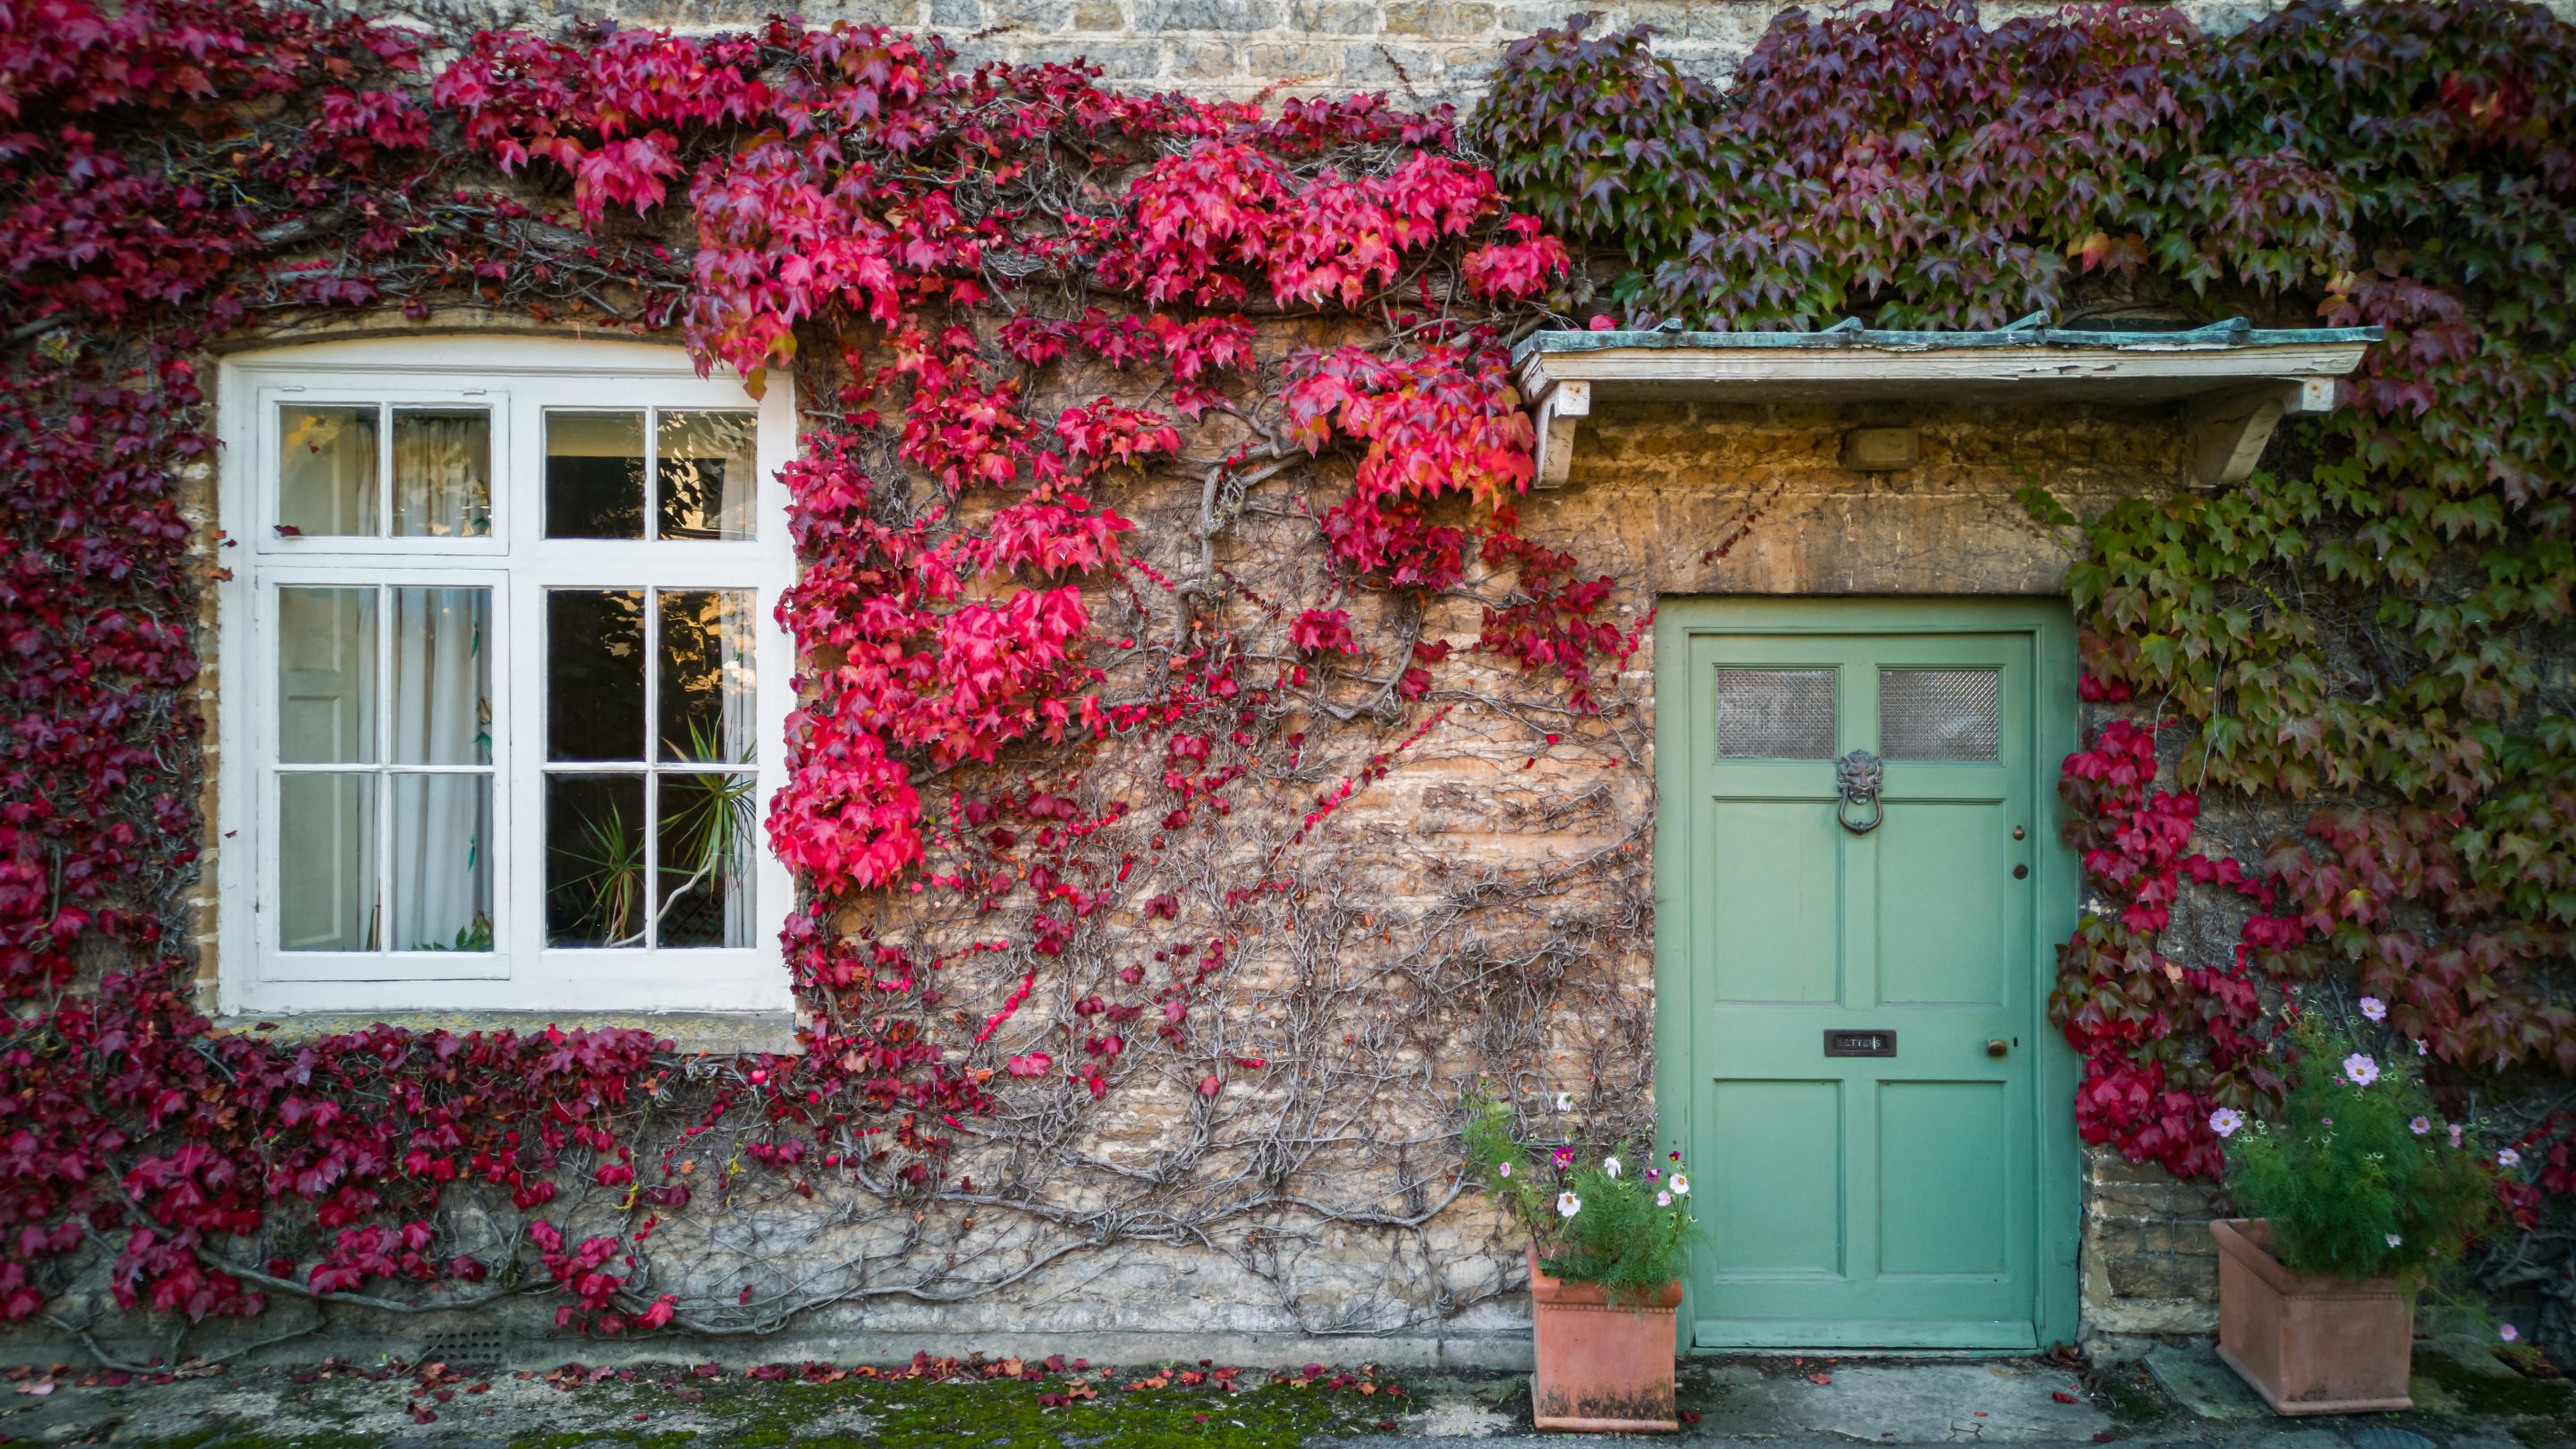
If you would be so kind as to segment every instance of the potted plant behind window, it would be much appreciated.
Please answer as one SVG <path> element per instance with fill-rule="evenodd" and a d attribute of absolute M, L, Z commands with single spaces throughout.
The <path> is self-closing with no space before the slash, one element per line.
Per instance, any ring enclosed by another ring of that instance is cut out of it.
<path fill-rule="evenodd" d="M 2210 1126 L 2222 1138 L 2231 1197 L 2244 1216 L 2210 1223 L 2220 1251 L 2220 1356 L 2283 1416 L 2409 1409 L 2414 1298 L 2428 1276 L 2454 1264 L 2496 1209 L 2494 1182 L 2484 1157 L 2461 1127 L 2440 1120 L 2413 1068 L 2412 1050 L 2373 1056 L 2303 1012 L 2288 1033 L 2287 1089 L 2278 1122 L 2257 1122 L 2226 1106 L 2213 1113 Z M 2385 1019 L 2383 1004 L 2365 996 L 2362 1013 L 2374 1022 Z"/>
<path fill-rule="evenodd" d="M 1676 1310 L 1683 1296 L 1679 1276 L 1697 1225 L 1688 1210 L 1690 1183 L 1677 1151 L 1657 1163 L 1648 1147 L 1627 1144 L 1600 1158 L 1578 1160 L 1574 1148 L 1559 1146 L 1540 1156 L 1515 1141 L 1513 1112 L 1499 1101 L 1480 1095 L 1469 1098 L 1464 1133 L 1468 1170 L 1493 1200 L 1527 1231 L 1536 1364 L 1532 1407 L 1538 1429 L 1586 1432 L 1675 1432 L 1679 1428 L 1675 1399 Z"/>

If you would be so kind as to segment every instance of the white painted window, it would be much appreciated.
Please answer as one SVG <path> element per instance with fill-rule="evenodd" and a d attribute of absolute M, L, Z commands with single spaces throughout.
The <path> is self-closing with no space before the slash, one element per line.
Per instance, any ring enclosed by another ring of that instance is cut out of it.
<path fill-rule="evenodd" d="M 218 990 L 227 1015 L 335 1011 L 787 1011 L 793 1000 L 777 937 L 793 887 L 760 833 L 766 802 L 780 785 L 792 653 L 773 612 L 794 571 L 779 467 L 793 449 L 793 412 L 783 379 L 756 401 L 728 374 L 702 379 L 676 347 L 491 337 L 322 343 L 228 361 L 220 383 L 225 581 L 219 590 Z"/>

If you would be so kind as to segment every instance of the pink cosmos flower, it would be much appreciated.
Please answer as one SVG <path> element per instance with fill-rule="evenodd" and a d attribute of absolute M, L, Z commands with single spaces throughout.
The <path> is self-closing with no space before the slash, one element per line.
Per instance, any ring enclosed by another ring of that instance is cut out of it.
<path fill-rule="evenodd" d="M 2345 1059 L 2342 1065 L 2345 1076 L 2356 1086 L 2368 1087 L 2380 1076 L 2380 1069 L 2374 1059 L 2364 1053 L 2355 1053 Z"/>
<path fill-rule="evenodd" d="M 2222 1107 L 2214 1110 L 2209 1119 L 2210 1130 L 2222 1139 L 2230 1138 L 2244 1125 L 2244 1115 L 2237 1109 Z"/>
<path fill-rule="evenodd" d="M 1661 1207 L 1669 1207 L 1673 1201 L 1670 1191 L 1659 1190 L 1656 1196 L 1656 1206 Z"/>
<path fill-rule="evenodd" d="M 2359 1002 L 2359 1009 L 2364 1017 L 2375 1024 L 2386 1020 L 2387 1012 L 2386 1004 L 2377 997 L 2364 995 Z"/>
<path fill-rule="evenodd" d="M 2431 1123 L 2427 1117 L 2419 1115 L 2410 1120 L 2409 1126 L 2410 1130 L 2414 1135 L 2421 1136 L 2426 1135 L 2431 1129 Z"/>
<path fill-rule="evenodd" d="M 2499 1337 L 2505 1342 L 2509 1343 L 2517 1341 L 2519 1337 L 2518 1331 L 2512 1323 L 2504 1323 L 2499 1326 Z"/>
<path fill-rule="evenodd" d="M 2463 1146 L 2463 1128 L 2457 1124 L 2451 1124 L 2448 1129 L 2450 1145 L 2456 1148 Z"/>
<path fill-rule="evenodd" d="M 1498 1165 L 1498 1174 L 1504 1178 L 1509 1178 L 1512 1174 L 1512 1164 L 1506 1160 Z"/>
<path fill-rule="evenodd" d="M 1552 1153 L 1552 1165 L 1560 1170 L 1569 1166 L 1573 1158 L 1573 1153 L 1571 1147 L 1559 1147 Z"/>
<path fill-rule="evenodd" d="M 2509 1169 L 2519 1166 L 2521 1162 L 2520 1154 L 2513 1148 L 2507 1147 L 2499 1150 L 2496 1156 L 2497 1163 L 2500 1168 Z"/>

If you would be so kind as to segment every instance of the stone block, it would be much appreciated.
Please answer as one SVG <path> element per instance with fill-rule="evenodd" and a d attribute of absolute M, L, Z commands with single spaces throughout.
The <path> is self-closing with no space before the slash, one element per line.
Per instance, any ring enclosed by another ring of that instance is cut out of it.
<path fill-rule="evenodd" d="M 1162 74 L 1168 78 L 1190 80 L 1234 77 L 1243 73 L 1244 51 L 1233 43 L 1220 40 L 1165 41 L 1162 46 Z M 1267 80 L 1286 76 L 1293 71 L 1268 65 L 1260 57 L 1261 47 L 1252 47 L 1252 73 Z"/>
<path fill-rule="evenodd" d="M 1164 58 L 1161 47 L 1151 42 L 1138 40 L 1089 40 L 1063 47 L 1047 46 L 1033 48 L 1033 58 L 1056 60 L 1084 59 L 1101 67 L 1104 77 L 1112 81 L 1149 81 L 1159 77 Z"/>
<path fill-rule="evenodd" d="M 1030 38 L 1055 35 L 1066 30 L 1071 18 L 1071 0 L 981 0 L 986 27 L 1012 27 Z"/>
<path fill-rule="evenodd" d="M 1081 0 L 1074 7 L 1072 13 L 1072 28 L 1078 32 L 1120 31 L 1126 28 L 1127 20 L 1123 10 L 1116 0 Z"/>
<path fill-rule="evenodd" d="M 1436 53 L 1410 46 L 1380 44 L 1354 47 L 1344 55 L 1343 79 L 1355 85 L 1427 87 L 1437 85 L 1444 72 Z"/>
<path fill-rule="evenodd" d="M 1336 36 L 1369 36 L 1382 33 L 1384 6 L 1374 3 L 1363 3 L 1359 0 L 1290 0 L 1284 10 L 1286 27 L 1291 31 L 1309 37 Z"/>
<path fill-rule="evenodd" d="M 1281 12 L 1276 0 L 1134 0 L 1132 18 L 1136 31 L 1142 35 L 1160 35 L 1189 31 L 1245 34 L 1272 29 L 1281 24 Z"/>
<path fill-rule="evenodd" d="M 1285 79 L 1308 80 L 1331 77 L 1338 72 L 1344 53 L 1343 47 L 1326 42 L 1257 43 L 1248 49 L 1248 72 L 1265 81 Z"/>
<path fill-rule="evenodd" d="M 1484 37 L 1495 28 L 1496 7 L 1480 0 L 1401 0 L 1383 7 L 1385 34 L 1432 40 L 1453 40 Z"/>

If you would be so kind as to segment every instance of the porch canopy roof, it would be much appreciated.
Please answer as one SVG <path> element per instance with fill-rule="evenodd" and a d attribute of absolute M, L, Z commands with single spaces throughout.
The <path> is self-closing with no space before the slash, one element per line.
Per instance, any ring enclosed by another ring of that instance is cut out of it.
<path fill-rule="evenodd" d="M 2259 329 L 2240 318 L 2185 331 L 2057 330 L 2036 314 L 2001 330 L 1970 332 L 1876 330 L 1851 319 L 1817 332 L 1544 331 L 1518 344 L 1512 358 L 1519 390 L 1537 414 L 1539 487 L 1559 486 L 1568 475 L 1577 428 L 1596 400 L 1771 402 L 1956 401 L 2064 401 L 2176 410 L 2191 433 L 2195 469 L 2202 484 L 2239 481 L 2250 472 L 2282 415 L 2329 411 L 2335 385 L 2383 335 L 2381 328 Z"/>

